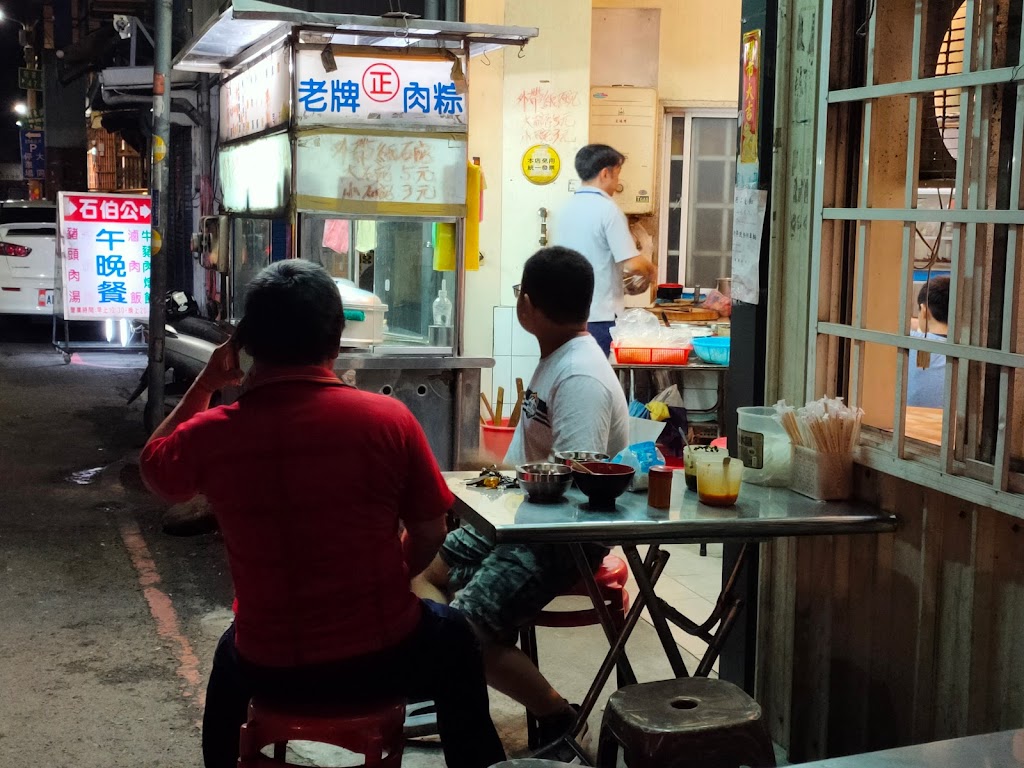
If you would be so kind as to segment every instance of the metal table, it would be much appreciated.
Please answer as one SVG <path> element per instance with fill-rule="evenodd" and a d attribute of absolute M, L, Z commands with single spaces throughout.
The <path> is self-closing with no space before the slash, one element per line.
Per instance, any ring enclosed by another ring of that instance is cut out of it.
<path fill-rule="evenodd" d="M 786 489 L 743 484 L 738 502 L 727 509 L 701 505 L 693 492 L 682 492 L 682 476 L 673 485 L 673 501 L 668 511 L 649 508 L 645 494 L 627 493 L 619 498 L 614 511 L 590 511 L 586 497 L 573 488 L 560 503 L 532 504 L 521 489 L 490 490 L 465 485 L 476 473 L 444 473 L 455 498 L 454 513 L 495 543 L 559 542 L 568 545 L 611 646 L 582 704 L 577 723 L 565 741 L 585 760 L 575 739 L 593 708 L 612 670 L 618 665 L 621 679 L 633 683 L 636 679 L 623 649 L 645 606 L 676 677 L 689 675 L 669 627 L 669 621 L 708 643 L 708 649 L 694 673 L 707 676 L 743 604 L 733 593 L 751 543 L 766 539 L 793 536 L 891 532 L 897 525 L 895 516 L 858 502 L 817 502 Z M 738 542 L 743 547 L 709 618 L 700 624 L 688 618 L 656 595 L 655 588 L 670 555 L 659 547 L 665 543 Z M 639 592 L 628 613 L 622 631 L 616 631 L 580 545 L 593 542 L 622 547 Z M 641 558 L 637 545 L 648 545 L 646 556 Z M 539 754 L 547 753 L 554 745 L 548 745 Z"/>
<path fill-rule="evenodd" d="M 1024 730 L 1009 730 L 1000 732 L 936 742 L 838 758 L 833 758 L 803 764 L 802 768 L 978 768 L 1024 768 Z"/>

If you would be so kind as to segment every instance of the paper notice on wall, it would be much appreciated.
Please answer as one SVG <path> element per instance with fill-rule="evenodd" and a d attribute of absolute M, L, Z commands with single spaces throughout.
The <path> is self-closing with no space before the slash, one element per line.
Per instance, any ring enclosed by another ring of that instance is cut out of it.
<path fill-rule="evenodd" d="M 759 303 L 759 268 L 762 238 L 767 199 L 767 192 L 763 190 L 737 187 L 734 194 L 732 256 L 732 300 L 753 304 Z"/>

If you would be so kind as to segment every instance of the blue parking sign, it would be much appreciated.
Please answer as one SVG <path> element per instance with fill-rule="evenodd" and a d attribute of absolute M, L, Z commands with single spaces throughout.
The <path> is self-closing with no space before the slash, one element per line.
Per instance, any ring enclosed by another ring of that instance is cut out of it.
<path fill-rule="evenodd" d="M 23 129 L 20 132 L 21 161 L 24 180 L 43 180 L 45 176 L 45 150 L 44 131 Z"/>

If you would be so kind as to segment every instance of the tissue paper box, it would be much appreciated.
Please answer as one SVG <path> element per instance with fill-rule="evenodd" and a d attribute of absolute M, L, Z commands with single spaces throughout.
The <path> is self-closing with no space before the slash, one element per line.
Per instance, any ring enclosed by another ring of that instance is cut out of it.
<path fill-rule="evenodd" d="M 794 446 L 790 488 L 794 491 L 817 500 L 843 500 L 850 497 L 852 483 L 852 454 L 846 453 L 837 454 L 820 452 L 801 446 Z"/>

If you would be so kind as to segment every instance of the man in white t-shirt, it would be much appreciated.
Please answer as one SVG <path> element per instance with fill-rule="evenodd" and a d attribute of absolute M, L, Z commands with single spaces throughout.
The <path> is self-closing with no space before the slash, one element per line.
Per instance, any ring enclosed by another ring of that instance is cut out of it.
<path fill-rule="evenodd" d="M 557 451 L 593 451 L 615 456 L 628 442 L 628 411 L 624 395 L 612 368 L 587 329 L 587 318 L 594 287 L 594 270 L 581 254 L 563 247 L 548 247 L 537 252 L 525 263 L 521 285 L 515 286 L 518 318 L 523 328 L 537 337 L 542 358 L 530 383 L 519 424 L 504 463 L 511 465 L 548 461 Z M 576 710 L 553 688 L 527 656 L 514 645 L 520 628 L 531 622 L 552 599 L 574 585 L 580 577 L 568 548 L 564 544 L 495 545 L 470 527 L 464 527 L 450 533 L 430 568 L 413 580 L 413 591 L 422 598 L 448 602 L 466 615 L 480 638 L 489 685 L 523 704 L 539 719 L 541 743 L 549 743 L 564 734 L 574 723 Z M 596 570 L 609 550 L 601 545 L 584 545 L 590 566 Z"/>
<path fill-rule="evenodd" d="M 942 408 L 945 403 L 945 374 L 946 356 L 938 354 L 921 355 L 915 350 L 911 350 L 907 392 L 907 405 L 913 407 Z M 918 293 L 919 314 L 917 331 L 912 331 L 911 336 L 943 342 L 947 342 L 950 279 L 947 275 L 931 278 Z"/>
<path fill-rule="evenodd" d="M 588 319 L 588 328 L 607 357 L 611 345 L 610 329 L 624 309 L 624 278 L 629 278 L 629 294 L 641 294 L 657 277 L 657 269 L 652 261 L 653 239 L 639 224 L 631 231 L 625 215 L 613 200 L 613 195 L 621 190 L 619 179 L 625 156 L 610 146 L 592 143 L 580 149 L 575 158 L 575 167 L 583 185 L 561 209 L 554 223 L 554 243 L 577 251 L 585 256 L 593 267 L 595 280 L 594 295 Z"/>

